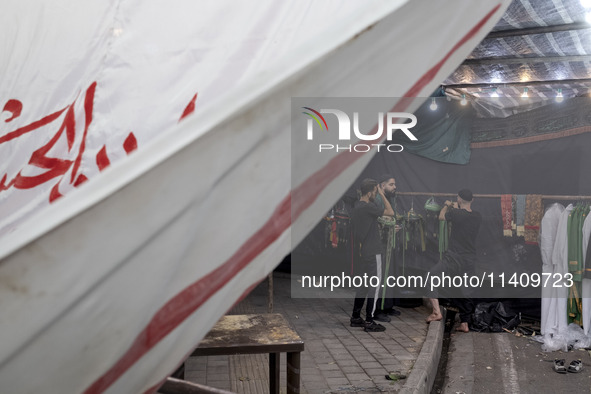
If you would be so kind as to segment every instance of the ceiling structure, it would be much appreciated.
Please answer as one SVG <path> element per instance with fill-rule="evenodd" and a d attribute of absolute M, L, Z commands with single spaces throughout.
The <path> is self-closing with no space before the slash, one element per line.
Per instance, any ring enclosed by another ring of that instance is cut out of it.
<path fill-rule="evenodd" d="M 458 99 L 466 98 L 482 117 L 504 117 L 545 105 L 551 100 L 560 102 L 564 98 L 588 96 L 591 91 L 591 23 L 591 0 L 514 0 L 493 30 L 442 85 L 446 95 Z"/>

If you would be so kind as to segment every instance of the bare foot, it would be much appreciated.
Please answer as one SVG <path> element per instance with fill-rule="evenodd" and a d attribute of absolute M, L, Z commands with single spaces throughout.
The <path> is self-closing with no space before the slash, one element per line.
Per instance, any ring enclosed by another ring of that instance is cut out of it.
<path fill-rule="evenodd" d="M 457 331 L 461 332 L 468 333 L 469 331 L 468 323 L 466 322 L 462 322 L 456 330 Z"/>
<path fill-rule="evenodd" d="M 427 317 L 426 322 L 429 323 L 433 321 L 438 321 L 442 320 L 442 315 L 439 313 L 432 313 Z"/>

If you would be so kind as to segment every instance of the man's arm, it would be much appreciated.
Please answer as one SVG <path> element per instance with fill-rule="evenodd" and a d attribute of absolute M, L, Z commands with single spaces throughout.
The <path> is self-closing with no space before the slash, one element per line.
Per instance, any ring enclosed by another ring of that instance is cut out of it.
<path fill-rule="evenodd" d="M 378 183 L 378 191 L 381 197 L 384 204 L 384 211 L 382 215 L 386 216 L 390 216 L 393 217 L 394 215 L 394 211 L 389 201 L 385 196 L 380 183 L 379 185 Z"/>
<path fill-rule="evenodd" d="M 451 201 L 447 200 L 447 202 L 446 200 L 444 206 L 441 210 L 439 216 L 439 220 L 441 220 L 445 221 L 446 219 L 446 214 L 448 210 L 453 204 Z"/>

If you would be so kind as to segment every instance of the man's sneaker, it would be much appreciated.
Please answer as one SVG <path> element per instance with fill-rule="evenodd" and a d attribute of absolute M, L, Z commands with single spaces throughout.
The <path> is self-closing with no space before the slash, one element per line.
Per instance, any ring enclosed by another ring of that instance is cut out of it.
<path fill-rule="evenodd" d="M 391 318 L 384 313 L 383 312 L 379 312 L 381 313 L 377 313 L 374 317 L 374 321 L 375 320 L 382 322 L 390 322 L 391 320 Z"/>
<path fill-rule="evenodd" d="M 353 318 L 353 316 L 350 320 L 350 326 L 353 327 L 365 327 L 366 323 L 365 320 L 360 317 L 356 318 Z"/>
<path fill-rule="evenodd" d="M 385 331 L 385 327 L 383 325 L 376 323 L 373 321 L 369 322 L 366 322 L 364 330 L 366 332 L 381 332 Z"/>
<path fill-rule="evenodd" d="M 401 314 L 401 312 L 400 311 L 393 308 L 387 312 L 387 315 L 392 316 L 400 316 Z"/>

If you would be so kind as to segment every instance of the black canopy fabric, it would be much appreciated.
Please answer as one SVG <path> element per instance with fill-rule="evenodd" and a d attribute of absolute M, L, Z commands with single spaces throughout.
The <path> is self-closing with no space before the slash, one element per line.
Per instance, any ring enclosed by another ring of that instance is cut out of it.
<path fill-rule="evenodd" d="M 455 193 L 464 188 L 470 188 L 475 195 L 472 207 L 482 214 L 483 220 L 477 239 L 476 273 L 495 273 L 496 277 L 503 272 L 508 278 L 515 273 L 522 274 L 539 273 L 542 266 L 539 246 L 526 243 L 523 236 L 504 236 L 500 195 L 542 195 L 544 207 L 558 201 L 565 205 L 578 202 L 573 196 L 591 196 L 591 178 L 587 175 L 591 166 L 591 106 L 588 98 L 567 101 L 560 107 L 552 106 L 517 115 L 513 118 L 480 120 L 472 123 L 471 137 L 478 136 L 478 142 L 473 142 L 469 162 L 463 165 L 443 162 L 423 157 L 405 150 L 399 153 L 381 152 L 376 155 L 341 200 L 341 205 L 351 207 L 357 197 L 355 191 L 363 178 L 374 178 L 386 172 L 395 176 L 397 189 L 396 207 L 399 214 L 406 214 L 412 209 L 424 218 L 426 251 L 407 250 L 404 259 L 406 273 L 424 272 L 436 263 L 440 257 L 437 240 L 431 235 L 437 231 L 423 205 L 432 194 L 446 193 L 450 196 L 434 198 L 441 206 L 446 199 L 454 200 Z M 329 267 L 332 263 L 337 272 L 349 272 L 352 265 L 350 250 L 326 248 L 327 228 L 323 221 L 294 252 L 307 254 L 306 261 L 314 262 L 314 267 Z M 540 288 L 505 287 L 474 295 L 480 298 L 509 297 L 540 297 Z M 527 131 L 520 133 L 513 132 L 515 125 L 525 124 Z M 402 264 L 402 257 L 398 256 L 397 265 Z M 414 192 L 420 195 L 408 195 L 404 192 Z M 556 122 L 551 121 L 563 118 L 567 120 Z M 489 134 L 485 139 L 481 134 L 485 132 Z"/>
<path fill-rule="evenodd" d="M 462 165 L 439 162 L 404 151 L 396 154 L 378 153 L 365 170 L 360 179 L 384 172 L 394 173 L 399 194 L 397 199 L 399 211 L 406 212 L 412 208 L 423 216 L 427 213 L 423 208 L 427 199 L 434 193 L 451 193 L 449 197 L 435 197 L 441 205 L 446 199 L 455 200 L 454 195 L 463 188 L 470 188 L 476 196 L 471 207 L 481 213 L 484 219 L 477 239 L 478 267 L 479 272 L 494 270 L 507 273 L 524 273 L 541 272 L 541 260 L 539 246 L 526 244 L 523 237 L 514 236 L 510 237 L 504 236 L 500 197 L 504 194 L 542 195 L 545 207 L 557 201 L 565 205 L 577 202 L 576 196 L 591 196 L 591 178 L 588 173 L 591 168 L 591 116 L 587 116 L 589 106 L 587 100 L 568 103 L 560 111 L 579 111 L 579 118 L 567 123 L 571 127 L 564 129 L 558 127 L 552 132 L 540 132 L 539 128 L 547 125 L 555 108 L 538 109 L 537 116 L 529 114 L 530 129 L 538 130 L 520 138 L 509 129 L 514 123 L 509 119 L 501 123 L 490 120 L 488 125 L 480 124 L 480 129 L 496 130 L 497 138 L 489 138 L 487 142 L 473 143 L 469 163 Z M 524 296 L 535 297 L 539 296 L 539 291 L 530 291 Z M 421 195 L 407 196 L 403 192 L 420 192 Z M 525 295 L 516 290 L 512 296 L 519 297 Z M 546 119 L 545 123 L 539 123 L 538 119 Z M 477 197 L 484 194 L 489 197 Z"/>

